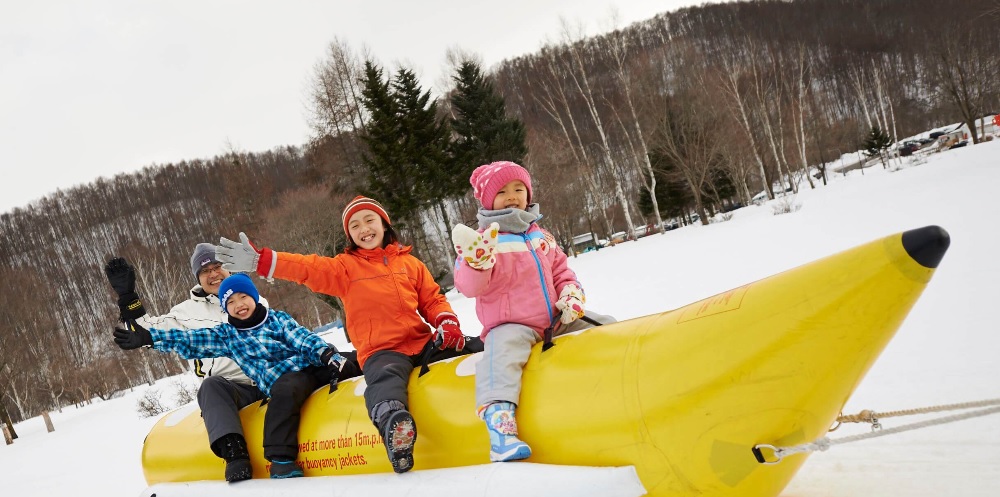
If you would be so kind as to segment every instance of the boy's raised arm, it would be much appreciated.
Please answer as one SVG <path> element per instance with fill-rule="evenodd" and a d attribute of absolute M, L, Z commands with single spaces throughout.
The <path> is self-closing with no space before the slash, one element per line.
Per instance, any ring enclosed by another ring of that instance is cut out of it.
<path fill-rule="evenodd" d="M 173 329 L 165 330 L 154 328 L 148 329 L 152 339 L 152 347 L 157 350 L 177 352 L 183 359 L 209 358 L 231 356 L 231 350 L 226 341 L 221 337 L 227 327 L 232 327 L 228 324 L 221 324 L 213 328 L 203 328 L 191 330 Z"/>

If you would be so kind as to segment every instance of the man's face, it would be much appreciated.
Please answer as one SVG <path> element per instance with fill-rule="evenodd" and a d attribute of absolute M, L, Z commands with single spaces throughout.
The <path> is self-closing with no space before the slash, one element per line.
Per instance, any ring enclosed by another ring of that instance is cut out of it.
<path fill-rule="evenodd" d="M 201 268 L 198 274 L 198 279 L 200 284 L 205 291 L 210 294 L 217 295 L 221 282 L 230 275 L 229 271 L 222 268 L 222 264 L 217 262 L 213 262 Z"/>

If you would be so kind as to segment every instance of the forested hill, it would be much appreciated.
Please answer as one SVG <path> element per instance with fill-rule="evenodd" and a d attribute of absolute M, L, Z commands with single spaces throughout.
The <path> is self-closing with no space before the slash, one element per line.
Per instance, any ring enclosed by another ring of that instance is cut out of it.
<path fill-rule="evenodd" d="M 341 207 L 357 192 L 379 196 L 398 220 L 409 222 L 404 234 L 438 275 L 449 266 L 448 229 L 457 222 L 474 220 L 474 202 L 468 194 L 468 170 L 485 161 L 518 157 L 533 174 L 534 195 L 546 217 L 542 223 L 564 243 L 578 233 L 594 232 L 603 237 L 672 218 L 707 223 L 714 213 L 748 203 L 756 193 L 822 187 L 822 166 L 858 149 L 870 129 L 899 139 L 937 126 L 961 122 L 975 130 L 977 117 L 1000 110 L 1000 3 L 981 0 L 799 0 L 735 2 L 682 9 L 599 36 L 582 37 L 569 25 L 558 43 L 496 65 L 479 78 L 473 63 L 456 69 L 456 87 L 444 95 L 429 96 L 410 73 L 385 74 L 382 63 L 334 39 L 323 62 L 313 69 L 309 101 L 313 136 L 309 143 L 161 165 L 51 194 L 34 204 L 0 215 L 0 322 L 4 323 L 0 353 L 0 411 L 19 419 L 177 371 L 179 361 L 157 353 L 123 354 L 112 345 L 109 331 L 117 312 L 101 267 L 111 255 L 124 255 L 136 264 L 148 311 L 160 314 L 182 299 L 195 281 L 186 268 L 193 245 L 246 231 L 261 243 L 291 251 L 334 254 L 344 241 L 339 218 Z M 316 298 L 301 286 L 279 283 L 261 288 L 271 302 L 311 327 L 333 317 L 336 303 Z M 462 119 L 475 107 L 520 124 L 504 123 L 505 137 L 521 155 L 495 152 L 472 136 L 501 135 L 497 127 Z M 399 211 L 404 200 L 420 208 Z"/>

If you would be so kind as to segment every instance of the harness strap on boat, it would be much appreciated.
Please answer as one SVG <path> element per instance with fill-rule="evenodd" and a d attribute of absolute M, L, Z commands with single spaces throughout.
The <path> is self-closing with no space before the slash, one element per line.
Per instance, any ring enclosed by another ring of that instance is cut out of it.
<path fill-rule="evenodd" d="M 554 332 L 561 324 L 558 314 L 556 316 L 548 327 L 543 330 L 543 341 L 542 352 L 546 351 L 554 345 L 552 341 Z"/>
<path fill-rule="evenodd" d="M 768 444 L 757 444 L 751 449 L 757 461 L 762 464 L 777 464 L 785 457 L 793 454 L 806 452 L 825 451 L 834 445 L 836 445 L 908 431 L 992 414 L 1000 413 L 1000 406 L 995 406 L 966 413 L 948 416 L 909 424 L 887 429 L 881 429 L 879 424 L 873 425 L 873 432 L 834 439 L 823 437 L 813 442 L 787 447 L 780 447 Z M 766 452 L 770 452 L 770 457 Z"/>
<path fill-rule="evenodd" d="M 552 341 L 554 332 L 560 327 L 561 323 L 559 319 L 558 313 L 549 326 L 543 330 L 543 343 L 542 350 L 543 352 L 555 345 Z M 584 315 L 577 319 L 579 319 L 594 326 L 600 326 L 604 324 L 585 315 Z"/>
<path fill-rule="evenodd" d="M 426 344 L 421 359 L 421 365 L 418 377 L 421 377 L 429 371 L 429 365 L 431 356 L 432 356 L 435 348 L 440 348 L 443 343 L 443 338 L 439 333 L 432 342 L 429 340 L 427 346 Z"/>

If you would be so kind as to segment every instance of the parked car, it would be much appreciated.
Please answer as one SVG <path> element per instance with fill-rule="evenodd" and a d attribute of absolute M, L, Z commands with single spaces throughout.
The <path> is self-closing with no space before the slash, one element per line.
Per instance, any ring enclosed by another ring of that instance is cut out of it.
<path fill-rule="evenodd" d="M 727 213 L 743 207 L 745 206 L 741 203 L 739 202 L 735 202 L 721 209 L 722 214 L 723 213 Z"/>
<path fill-rule="evenodd" d="M 903 157 L 912 155 L 915 151 L 919 150 L 921 147 L 917 142 L 910 141 L 906 142 L 897 149 L 900 156 L 904 156 Z"/>
<path fill-rule="evenodd" d="M 647 236 L 652 234 L 656 231 L 654 222 L 649 224 L 645 225 L 636 226 L 634 232 L 634 237 L 639 238 Z"/>

